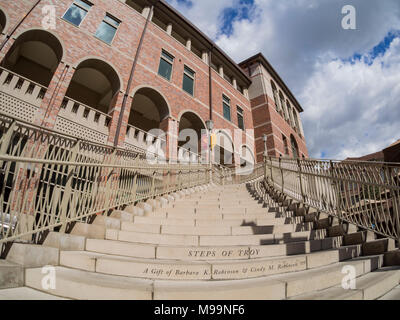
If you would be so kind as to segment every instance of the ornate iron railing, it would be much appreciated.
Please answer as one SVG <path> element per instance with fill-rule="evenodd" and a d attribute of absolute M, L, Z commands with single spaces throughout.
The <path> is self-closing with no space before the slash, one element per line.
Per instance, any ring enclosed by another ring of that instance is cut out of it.
<path fill-rule="evenodd" d="M 120 208 L 148 198 L 152 198 L 187 188 L 206 184 L 210 182 L 209 166 L 195 164 L 154 164 L 144 151 L 140 153 L 84 141 L 5 116 L 0 114 L 0 243 L 8 242 L 17 239 L 36 242 L 42 232 L 57 229 L 64 231 L 70 222 L 86 221 L 88 217 L 98 214 L 107 213 L 110 209 Z"/>
<path fill-rule="evenodd" d="M 381 235 L 398 240 L 400 236 L 400 164 L 390 163 L 343 161 L 286 159 L 269 157 L 265 159 L 265 173 L 266 181 L 276 189 L 291 198 L 301 203 L 315 208 L 338 218 L 342 221 L 348 222 Z"/>
<path fill-rule="evenodd" d="M 221 165 L 213 165 L 212 172 L 212 181 L 217 184 L 221 185 L 238 184 L 242 184 L 260 178 L 264 175 L 264 163 L 260 163 L 252 166 L 251 165 L 241 168 L 231 168 L 225 167 Z"/>

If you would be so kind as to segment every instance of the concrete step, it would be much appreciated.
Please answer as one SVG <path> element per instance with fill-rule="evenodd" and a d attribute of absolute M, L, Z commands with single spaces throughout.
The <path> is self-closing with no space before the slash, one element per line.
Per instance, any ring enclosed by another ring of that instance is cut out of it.
<path fill-rule="evenodd" d="M 194 246 L 216 246 L 255 245 L 260 245 L 286 243 L 313 240 L 317 240 L 326 238 L 326 232 L 323 230 L 318 230 L 286 233 L 278 234 L 246 235 L 209 236 L 205 235 L 180 235 L 158 234 L 143 233 L 139 232 L 123 231 L 111 229 L 106 231 L 106 240 L 112 240 L 159 245 L 171 245 Z"/>
<path fill-rule="evenodd" d="M 283 273 L 290 273 L 320 267 L 339 262 L 339 254 L 338 250 L 331 250 L 311 253 L 306 255 L 285 256 L 279 257 L 255 259 L 250 260 L 214 261 L 193 261 L 150 259 L 145 259 L 78 251 L 66 251 L 60 253 L 60 265 L 67 267 L 93 272 L 139 278 L 171 280 L 227 280 L 251 278 L 266 276 Z"/>
<path fill-rule="evenodd" d="M 303 294 L 317 290 L 322 290 L 340 283 L 343 277 L 342 270 L 344 266 L 351 265 L 355 267 L 357 277 L 371 271 L 369 258 L 364 260 L 336 263 L 329 266 L 287 274 L 282 274 L 252 279 L 227 281 L 179 281 L 156 280 L 154 283 L 154 300 L 268 300 L 278 300 L 290 298 L 296 295 Z"/>
<path fill-rule="evenodd" d="M 41 268 L 27 269 L 25 273 L 25 280 L 26 286 L 49 294 L 72 299 L 88 300 L 148 300 L 152 299 L 152 281 L 141 279 L 134 279 L 126 277 L 108 275 L 61 267 L 55 267 L 57 278 L 55 289 L 50 289 L 46 290 L 42 288 L 42 283 L 43 275 L 41 272 Z"/>
<path fill-rule="evenodd" d="M 273 218 L 273 217 L 257 219 L 250 219 L 252 218 L 244 219 L 240 218 L 232 219 L 198 219 L 184 218 L 180 219 L 164 218 L 142 217 L 135 217 L 133 224 L 145 224 L 167 226 L 190 226 L 192 227 L 197 226 L 201 227 L 212 226 L 270 226 L 279 225 L 294 224 L 294 223 L 298 224 L 302 223 L 302 219 L 298 217 L 299 218 Z"/>
<path fill-rule="evenodd" d="M 384 295 L 380 298 L 377 300 L 400 300 L 400 285 L 394 288 L 390 291 Z"/>
<path fill-rule="evenodd" d="M 253 259 L 279 256 L 305 254 L 318 251 L 339 248 L 333 241 L 329 244 L 326 240 L 316 240 L 283 244 L 256 246 L 211 246 L 207 247 L 189 246 L 175 246 L 155 245 L 106 240 L 88 239 L 86 245 L 87 251 L 99 253 L 132 257 L 139 258 L 153 258 L 169 260 L 176 260 L 199 261 L 205 260 L 209 261 L 216 260 L 228 260 Z M 360 246 L 350 246 L 348 247 L 341 247 L 339 250 L 339 259 L 342 260 L 353 258 L 359 256 L 361 252 Z"/>
<path fill-rule="evenodd" d="M 16 263 L 12 263 L 12 262 L 1 259 L 0 260 L 0 289 L 13 288 L 23 286 L 24 280 L 24 270 L 22 266 Z M 1 299 L 1 293 L 0 295 L 0 301 Z"/>
<path fill-rule="evenodd" d="M 355 287 L 350 289 L 345 289 L 340 285 L 323 290 L 295 297 L 296 300 L 374 300 L 384 296 L 399 284 L 400 278 L 400 268 L 383 268 L 363 275 L 357 278 L 355 282 Z"/>
<path fill-rule="evenodd" d="M 26 287 L 20 287 L 16 288 L 13 288 L 0 290 L 0 300 L 55 300 L 70 300 L 64 298 L 49 294 L 36 290 Z"/>

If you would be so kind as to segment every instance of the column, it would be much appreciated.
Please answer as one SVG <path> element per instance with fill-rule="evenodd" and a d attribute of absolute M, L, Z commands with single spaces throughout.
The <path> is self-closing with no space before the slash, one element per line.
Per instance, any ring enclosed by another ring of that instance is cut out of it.
<path fill-rule="evenodd" d="M 115 105 L 112 112 L 112 119 L 109 128 L 109 132 L 108 143 L 113 144 L 115 140 L 115 135 L 116 137 L 119 118 L 121 111 L 124 95 L 124 93 L 120 91 L 116 99 Z M 128 122 L 129 117 L 132 103 L 132 96 L 127 97 L 126 105 L 121 124 L 121 127 L 119 131 L 118 140 L 118 146 L 123 148 L 125 140 Z"/>
<path fill-rule="evenodd" d="M 168 23 L 166 31 L 168 35 L 172 35 L 172 27 L 173 29 L 172 23 Z"/>
<path fill-rule="evenodd" d="M 186 48 L 189 50 L 191 50 L 191 39 L 189 39 L 191 38 L 187 39 L 186 44 Z"/>
<path fill-rule="evenodd" d="M 62 62 L 58 66 L 47 90 L 42 102 L 38 113 L 35 117 L 34 122 L 37 125 L 41 125 L 49 128 L 53 128 L 56 122 L 56 119 L 63 100 L 65 96 L 72 78 L 75 71 L 73 67 L 69 66 Z"/>
<path fill-rule="evenodd" d="M 222 65 L 220 65 L 218 69 L 218 71 L 221 77 L 224 77 L 224 69 Z"/>

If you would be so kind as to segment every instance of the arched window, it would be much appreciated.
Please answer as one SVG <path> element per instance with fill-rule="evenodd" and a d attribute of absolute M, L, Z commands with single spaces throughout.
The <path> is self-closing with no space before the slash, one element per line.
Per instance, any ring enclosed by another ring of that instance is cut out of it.
<path fill-rule="evenodd" d="M 49 32 L 41 30 L 30 30 L 20 35 L 8 52 L 2 62 L 1 66 L 6 69 L 40 84 L 46 87 L 50 84 L 52 78 L 62 58 L 63 54 L 62 46 L 57 38 Z"/>
<path fill-rule="evenodd" d="M 289 151 L 288 142 L 286 136 L 282 135 L 283 142 L 284 146 L 284 153 L 285 155 L 289 155 Z"/>
<path fill-rule="evenodd" d="M 298 158 L 299 156 L 298 144 L 297 144 L 296 140 L 292 134 L 290 138 L 291 139 L 291 143 L 293 158 Z"/>
<path fill-rule="evenodd" d="M 280 107 L 278 96 L 278 92 L 276 87 L 273 81 L 271 79 L 271 84 L 274 100 L 276 108 L 276 112 L 277 110 L 279 113 Z"/>
<path fill-rule="evenodd" d="M 280 112 L 281 116 L 285 117 L 287 114 L 286 106 L 284 97 L 281 91 L 279 92 L 279 96 L 281 108 Z"/>

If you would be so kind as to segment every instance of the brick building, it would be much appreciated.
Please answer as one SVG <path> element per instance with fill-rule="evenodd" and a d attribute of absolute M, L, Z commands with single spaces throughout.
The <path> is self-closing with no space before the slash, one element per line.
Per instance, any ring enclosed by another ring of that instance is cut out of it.
<path fill-rule="evenodd" d="M 208 142 L 206 122 L 212 119 L 217 142 L 214 154 L 225 154 L 220 163 L 236 166 L 242 163 L 262 160 L 264 134 L 268 135 L 268 155 L 308 157 L 300 116 L 303 110 L 293 95 L 266 59 L 260 54 L 237 64 L 212 41 L 164 1 L 136 0 L 24 0 L 16 1 L 0 0 L 0 67 L 0 112 L 28 122 L 95 142 L 130 149 L 145 148 L 149 142 L 162 142 L 169 159 L 185 156 L 196 157 Z M 194 153 L 188 154 L 185 133 L 181 142 L 178 138 L 185 129 L 192 129 L 198 134 L 197 141 L 188 147 Z M 151 129 L 161 129 L 166 135 L 160 135 Z"/>

